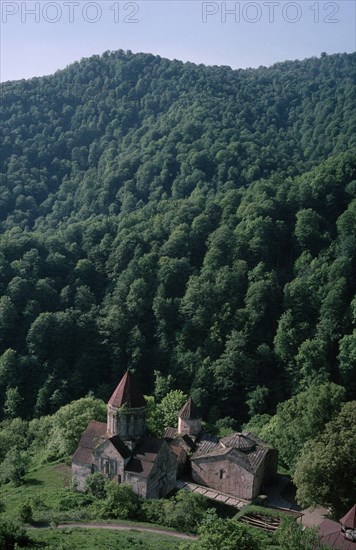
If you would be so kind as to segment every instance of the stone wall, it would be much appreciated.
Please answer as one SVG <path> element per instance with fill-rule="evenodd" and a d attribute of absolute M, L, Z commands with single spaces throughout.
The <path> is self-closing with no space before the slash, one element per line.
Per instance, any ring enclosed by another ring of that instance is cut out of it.
<path fill-rule="evenodd" d="M 247 500 L 254 498 L 257 487 L 254 483 L 254 474 L 244 469 L 230 460 L 226 457 L 208 457 L 204 458 L 197 458 L 192 461 L 192 477 L 195 482 L 235 496 Z"/>
<path fill-rule="evenodd" d="M 133 440 L 138 439 L 142 436 L 146 429 L 146 407 L 127 409 L 124 407 L 120 409 L 108 405 L 107 423 L 108 429 L 108 433 L 110 436 L 119 435 L 122 440 Z"/>
<path fill-rule="evenodd" d="M 148 479 L 147 498 L 154 498 L 152 499 L 162 498 L 166 496 L 175 489 L 176 485 L 177 460 L 175 455 L 166 442 L 161 448 L 156 460 L 153 468 Z"/>
<path fill-rule="evenodd" d="M 147 480 L 145 477 L 134 474 L 129 472 L 125 472 L 124 477 L 124 481 L 125 483 L 129 483 L 132 487 L 133 491 L 144 499 L 149 498 L 147 495 Z"/>
<path fill-rule="evenodd" d="M 125 462 L 124 460 L 109 440 L 101 445 L 93 451 L 94 469 L 96 472 L 100 472 L 107 478 L 121 482 L 124 478 L 124 470 Z"/>
<path fill-rule="evenodd" d="M 92 468 L 90 464 L 86 464 L 72 461 L 72 477 L 76 487 L 76 490 L 80 492 L 85 492 L 85 487 L 86 477 L 92 473 Z"/>
<path fill-rule="evenodd" d="M 178 433 L 180 434 L 197 435 L 200 433 L 201 429 L 201 421 L 200 419 L 188 420 L 183 419 L 179 417 L 178 420 Z"/>

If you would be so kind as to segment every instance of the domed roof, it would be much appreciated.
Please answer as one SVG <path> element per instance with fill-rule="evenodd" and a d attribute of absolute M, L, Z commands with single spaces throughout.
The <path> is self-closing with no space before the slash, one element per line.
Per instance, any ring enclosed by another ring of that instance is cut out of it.
<path fill-rule="evenodd" d="M 248 452 L 252 450 L 256 445 L 256 441 L 249 434 L 236 432 L 228 436 L 223 437 L 220 441 L 223 445 L 225 447 L 238 449 L 242 451 Z"/>

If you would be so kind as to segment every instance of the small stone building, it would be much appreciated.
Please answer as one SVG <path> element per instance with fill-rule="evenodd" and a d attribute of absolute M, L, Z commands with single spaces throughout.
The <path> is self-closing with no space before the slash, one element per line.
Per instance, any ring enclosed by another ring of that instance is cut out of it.
<path fill-rule="evenodd" d="M 356 550 L 356 503 L 352 507 L 338 522 L 328 519 L 323 520 L 319 527 L 318 532 L 319 537 L 322 544 L 326 545 L 327 548 L 331 548 L 339 550 Z"/>
<path fill-rule="evenodd" d="M 201 433 L 201 415 L 190 397 L 178 414 L 178 429 L 172 428 L 167 428 L 165 435 L 177 457 L 178 467 L 178 475 L 185 469 L 190 472 L 191 477 L 194 482 L 245 500 L 252 500 L 260 494 L 262 484 L 275 476 L 277 472 L 278 456 L 277 451 L 263 442 L 251 433 L 237 433 L 221 438 Z"/>
<path fill-rule="evenodd" d="M 119 483 L 130 483 L 135 492 L 144 498 L 159 498 L 165 496 L 175 489 L 176 483 L 177 460 L 174 452 L 166 441 L 149 434 L 146 429 L 146 402 L 131 373 L 127 371 L 108 402 L 107 423 L 91 421 L 86 429 L 72 458 L 72 471 L 73 477 L 79 491 L 84 491 L 87 476 L 95 472 L 100 472 L 106 477 Z"/>

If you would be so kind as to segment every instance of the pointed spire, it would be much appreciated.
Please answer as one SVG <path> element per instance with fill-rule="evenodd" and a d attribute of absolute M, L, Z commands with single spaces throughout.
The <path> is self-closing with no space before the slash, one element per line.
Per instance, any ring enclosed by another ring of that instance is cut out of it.
<path fill-rule="evenodd" d="M 197 407 L 191 397 L 190 397 L 180 410 L 178 414 L 178 417 L 183 419 L 186 420 L 190 420 L 201 419 L 201 415 Z"/>
<path fill-rule="evenodd" d="M 345 528 L 350 529 L 356 529 L 356 503 L 339 521 Z"/>
<path fill-rule="evenodd" d="M 127 370 L 117 387 L 113 393 L 108 403 L 111 407 L 119 408 L 125 405 L 129 408 L 140 408 L 146 406 L 146 402 L 143 395 L 139 389 L 135 380 L 132 374 Z"/>

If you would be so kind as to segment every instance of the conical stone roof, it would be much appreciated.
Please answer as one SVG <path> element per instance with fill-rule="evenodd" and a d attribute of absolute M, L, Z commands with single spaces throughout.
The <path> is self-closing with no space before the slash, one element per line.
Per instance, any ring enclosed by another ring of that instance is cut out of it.
<path fill-rule="evenodd" d="M 135 379 L 128 369 L 107 403 L 113 407 L 119 408 L 125 405 L 128 408 L 140 408 L 146 406 L 146 402 L 143 395 L 138 387 Z"/>
<path fill-rule="evenodd" d="M 201 415 L 198 409 L 193 401 L 191 397 L 190 397 L 180 410 L 178 414 L 179 418 L 186 420 L 190 420 L 201 419 Z"/>
<path fill-rule="evenodd" d="M 348 529 L 356 529 L 356 503 L 339 521 L 340 523 Z"/>

